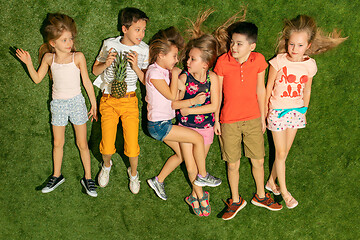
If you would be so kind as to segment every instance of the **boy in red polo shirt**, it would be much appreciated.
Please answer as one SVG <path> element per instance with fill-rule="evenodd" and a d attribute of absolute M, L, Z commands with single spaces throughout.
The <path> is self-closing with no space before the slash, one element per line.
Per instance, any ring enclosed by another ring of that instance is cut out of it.
<path fill-rule="evenodd" d="M 271 197 L 269 193 L 265 193 L 264 186 L 264 170 L 263 165 L 265 152 L 263 134 L 266 128 L 265 121 L 265 85 L 264 83 L 265 71 L 268 65 L 263 55 L 253 51 L 256 46 L 257 34 L 258 30 L 255 24 L 247 22 L 238 22 L 231 25 L 228 29 L 228 36 L 231 37 L 230 50 L 219 58 L 214 69 L 219 78 L 223 96 L 223 106 L 221 110 L 220 118 L 221 126 L 219 123 L 219 111 L 215 114 L 215 134 L 220 135 L 220 142 L 223 158 L 227 163 L 228 177 L 232 198 L 227 201 L 228 208 L 222 217 L 225 221 L 234 217 L 246 205 L 246 201 L 239 195 L 238 184 L 239 186 L 239 172 L 241 153 L 241 144 L 244 143 L 245 156 L 251 159 L 253 176 L 255 180 L 257 190 L 255 195 L 251 201 L 254 205 L 267 208 L 274 211 L 282 209 L 282 206 L 274 201 Z"/>

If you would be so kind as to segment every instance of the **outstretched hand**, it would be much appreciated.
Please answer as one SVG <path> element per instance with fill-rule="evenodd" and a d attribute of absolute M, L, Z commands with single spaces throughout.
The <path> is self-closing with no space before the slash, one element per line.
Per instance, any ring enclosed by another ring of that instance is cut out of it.
<path fill-rule="evenodd" d="M 31 56 L 30 56 L 29 52 L 26 51 L 22 49 L 17 49 L 16 51 L 16 55 L 24 64 L 29 65 L 27 64 L 32 64 Z"/>

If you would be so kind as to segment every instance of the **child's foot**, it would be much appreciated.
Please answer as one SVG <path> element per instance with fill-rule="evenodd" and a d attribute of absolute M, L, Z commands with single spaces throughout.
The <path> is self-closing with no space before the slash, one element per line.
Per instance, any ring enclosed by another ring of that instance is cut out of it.
<path fill-rule="evenodd" d="M 288 209 L 290 209 L 294 208 L 298 205 L 298 201 L 289 193 L 291 192 L 288 192 L 288 196 L 283 196 L 283 198 Z"/>
<path fill-rule="evenodd" d="M 137 176 L 132 176 L 131 173 L 131 168 L 130 166 L 127 170 L 127 171 L 129 178 L 130 182 L 129 183 L 129 187 L 130 191 L 134 194 L 137 194 L 139 191 L 140 187 L 140 183 L 138 171 L 136 175 Z"/>
<path fill-rule="evenodd" d="M 147 182 L 151 188 L 155 191 L 156 195 L 163 200 L 167 200 L 167 196 L 165 192 L 164 183 L 159 182 L 156 176 L 152 178 L 147 180 Z"/>
<path fill-rule="evenodd" d="M 196 215 L 201 217 L 202 215 L 203 217 L 203 214 L 201 210 L 200 205 L 197 198 L 196 198 L 191 195 L 185 198 L 185 202 L 191 207 L 193 211 Z"/>
<path fill-rule="evenodd" d="M 54 190 L 65 181 L 65 179 L 62 174 L 59 177 L 51 176 L 51 178 L 50 178 L 48 183 L 46 185 L 42 190 L 42 193 L 48 193 L 53 191 Z"/>
<path fill-rule="evenodd" d="M 97 197 L 96 187 L 95 182 L 91 179 L 85 179 L 85 178 L 84 176 L 81 180 L 81 183 L 85 189 L 87 194 L 92 197 Z"/>
<path fill-rule="evenodd" d="M 255 205 L 256 206 L 267 208 L 269 210 L 273 211 L 277 211 L 282 209 L 282 205 L 279 205 L 281 204 L 275 202 L 271 197 L 269 193 L 266 193 L 264 198 L 259 198 L 258 194 L 255 194 L 255 195 L 251 201 L 251 203 Z"/>
<path fill-rule="evenodd" d="M 208 174 L 204 177 L 199 174 L 197 176 L 194 182 L 194 183 L 196 186 L 205 187 L 203 186 L 215 187 L 219 186 L 222 182 L 222 180 L 213 176 L 208 173 L 206 173 Z"/>
<path fill-rule="evenodd" d="M 275 195 L 277 195 L 277 196 L 281 194 L 280 189 L 280 187 L 278 185 L 274 184 L 273 186 L 269 184 L 271 183 L 267 182 L 265 186 L 265 189 L 271 192 Z"/>
<path fill-rule="evenodd" d="M 211 207 L 209 202 L 210 194 L 206 191 L 205 191 L 202 198 L 198 200 L 200 204 L 200 208 L 203 215 L 204 216 L 206 217 L 210 215 L 211 211 Z"/>
<path fill-rule="evenodd" d="M 224 203 L 228 206 L 228 207 L 225 213 L 223 214 L 222 219 L 225 220 L 229 220 L 235 217 L 238 212 L 246 206 L 247 202 L 240 196 L 239 197 L 239 202 L 233 202 L 233 199 L 229 199 L 227 204 L 227 202 Z"/>
<path fill-rule="evenodd" d="M 109 181 L 109 174 L 111 169 L 112 163 L 111 159 L 110 161 L 110 167 L 105 167 L 104 162 L 102 163 L 102 167 L 98 176 L 98 182 L 99 186 L 103 188 L 106 187 Z"/>

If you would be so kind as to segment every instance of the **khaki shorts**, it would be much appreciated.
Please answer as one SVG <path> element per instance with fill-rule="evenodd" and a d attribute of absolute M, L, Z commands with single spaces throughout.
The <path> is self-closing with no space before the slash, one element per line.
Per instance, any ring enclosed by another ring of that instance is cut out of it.
<path fill-rule="evenodd" d="M 257 118 L 252 120 L 244 121 L 240 121 L 233 123 L 227 123 L 221 124 L 221 130 L 220 141 L 222 156 L 225 161 L 233 163 L 239 161 L 241 156 L 242 141 L 244 145 L 245 156 L 252 159 L 263 159 L 265 155 L 264 144 L 264 136 L 263 138 L 261 119 Z"/>

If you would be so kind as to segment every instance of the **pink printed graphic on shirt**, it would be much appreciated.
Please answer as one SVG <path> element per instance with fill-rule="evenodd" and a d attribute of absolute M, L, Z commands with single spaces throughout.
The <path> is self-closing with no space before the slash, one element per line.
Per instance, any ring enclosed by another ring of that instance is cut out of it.
<path fill-rule="evenodd" d="M 181 117 L 181 122 L 186 123 L 188 121 L 188 117 L 184 116 L 186 117 L 182 116 L 184 117 Z"/>
<path fill-rule="evenodd" d="M 197 115 L 197 117 L 196 115 L 194 120 L 196 124 L 198 124 L 202 123 L 205 119 L 204 115 Z"/>
<path fill-rule="evenodd" d="M 199 86 L 194 83 L 190 82 L 189 85 L 186 86 L 186 90 L 188 94 L 189 93 L 191 95 L 195 94 L 197 93 L 199 88 L 197 87 Z"/>
<path fill-rule="evenodd" d="M 300 96 L 301 91 L 302 87 L 302 84 L 306 83 L 308 80 L 308 79 L 307 75 L 303 75 L 301 76 L 299 81 L 296 80 L 296 76 L 292 74 L 287 75 L 287 68 L 286 66 L 282 68 L 283 72 L 283 75 L 282 75 L 280 80 L 279 81 L 280 83 L 284 82 L 284 84 L 288 84 L 287 86 L 287 90 L 282 93 L 281 97 L 287 97 L 294 98 Z M 297 84 L 296 88 L 297 89 L 293 91 L 293 86 L 292 88 L 291 84 Z"/>
<path fill-rule="evenodd" d="M 210 123 L 209 123 L 205 125 L 204 128 L 204 129 L 211 128 L 212 127 Z"/>

